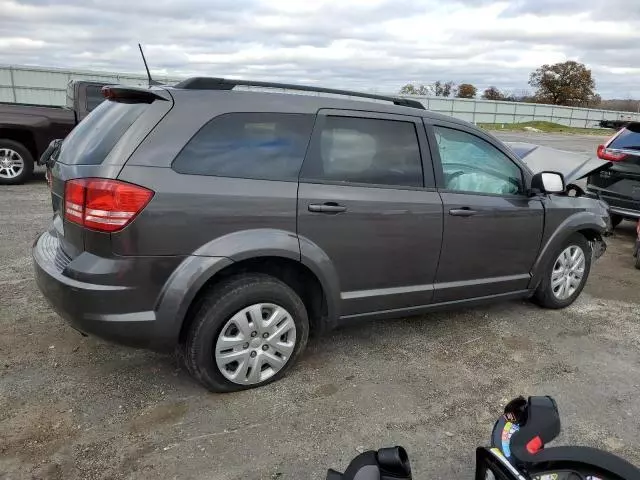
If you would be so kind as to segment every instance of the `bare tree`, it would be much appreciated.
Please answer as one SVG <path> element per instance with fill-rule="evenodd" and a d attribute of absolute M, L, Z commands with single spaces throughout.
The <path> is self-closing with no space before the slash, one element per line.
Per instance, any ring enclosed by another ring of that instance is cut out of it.
<path fill-rule="evenodd" d="M 424 85 L 420 85 L 406 84 L 401 88 L 399 93 L 405 95 L 417 95 L 426 96 L 431 94 L 431 90 L 429 86 Z"/>

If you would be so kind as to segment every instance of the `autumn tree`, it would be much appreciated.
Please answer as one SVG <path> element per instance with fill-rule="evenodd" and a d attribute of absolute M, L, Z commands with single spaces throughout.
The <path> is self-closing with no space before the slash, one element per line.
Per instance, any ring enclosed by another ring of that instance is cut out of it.
<path fill-rule="evenodd" d="M 491 86 L 484 90 L 482 97 L 483 99 L 492 100 L 504 100 L 505 96 L 498 88 L 494 86 Z"/>
<path fill-rule="evenodd" d="M 545 64 L 530 74 L 529 84 L 537 90 L 535 95 L 538 102 L 558 105 L 577 106 L 588 105 L 594 97 L 595 82 L 592 77 L 591 71 L 584 64 L 572 61 L 550 65 Z"/>
<path fill-rule="evenodd" d="M 456 97 L 461 98 L 475 98 L 477 93 L 477 89 L 473 84 L 463 83 L 458 86 L 456 94 Z"/>

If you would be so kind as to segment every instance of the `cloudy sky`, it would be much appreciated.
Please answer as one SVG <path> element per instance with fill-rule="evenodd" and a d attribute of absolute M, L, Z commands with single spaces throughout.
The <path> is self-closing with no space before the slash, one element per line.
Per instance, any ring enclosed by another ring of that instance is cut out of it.
<path fill-rule="evenodd" d="M 474 83 L 481 89 L 491 84 L 511 92 L 527 89 L 528 74 L 539 65 L 573 59 L 586 63 L 593 71 L 599 93 L 605 98 L 640 98 L 640 0 L 392 0 L 0 0 L 0 63 L 143 73 L 136 42 L 142 43 L 153 72 L 178 76 L 202 74 L 322 84 L 329 86 L 386 92 L 398 90 L 405 82 L 430 83 L 436 80 Z"/>

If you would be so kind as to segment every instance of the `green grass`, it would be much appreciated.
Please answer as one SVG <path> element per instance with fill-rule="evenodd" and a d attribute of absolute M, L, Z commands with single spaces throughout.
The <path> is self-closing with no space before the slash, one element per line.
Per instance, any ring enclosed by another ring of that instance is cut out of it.
<path fill-rule="evenodd" d="M 561 133 L 584 134 L 606 136 L 612 134 L 608 129 L 586 128 L 570 127 L 551 122 L 541 121 L 529 121 L 531 122 L 517 123 L 491 124 L 487 123 L 479 123 L 478 126 L 486 130 L 497 131 L 526 131 L 524 127 L 532 127 L 547 133 Z"/>

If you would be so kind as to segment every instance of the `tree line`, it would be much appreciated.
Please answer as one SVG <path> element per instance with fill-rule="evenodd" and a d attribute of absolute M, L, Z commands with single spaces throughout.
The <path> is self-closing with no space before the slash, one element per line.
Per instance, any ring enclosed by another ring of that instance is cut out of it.
<path fill-rule="evenodd" d="M 504 92 L 494 86 L 490 86 L 483 91 L 479 98 L 490 100 L 499 100 L 538 103 L 567 106 L 574 106 L 629 111 L 639 111 L 640 102 L 633 100 L 603 100 L 595 91 L 596 86 L 591 71 L 583 64 L 572 60 L 551 65 L 546 64 L 533 71 L 530 75 L 528 84 L 535 89 L 534 94 L 527 90 L 512 92 Z M 469 83 L 462 83 L 458 85 L 451 81 L 445 82 L 439 80 L 431 84 L 406 84 L 400 90 L 400 94 L 465 98 L 476 98 L 478 91 L 477 87 Z"/>

